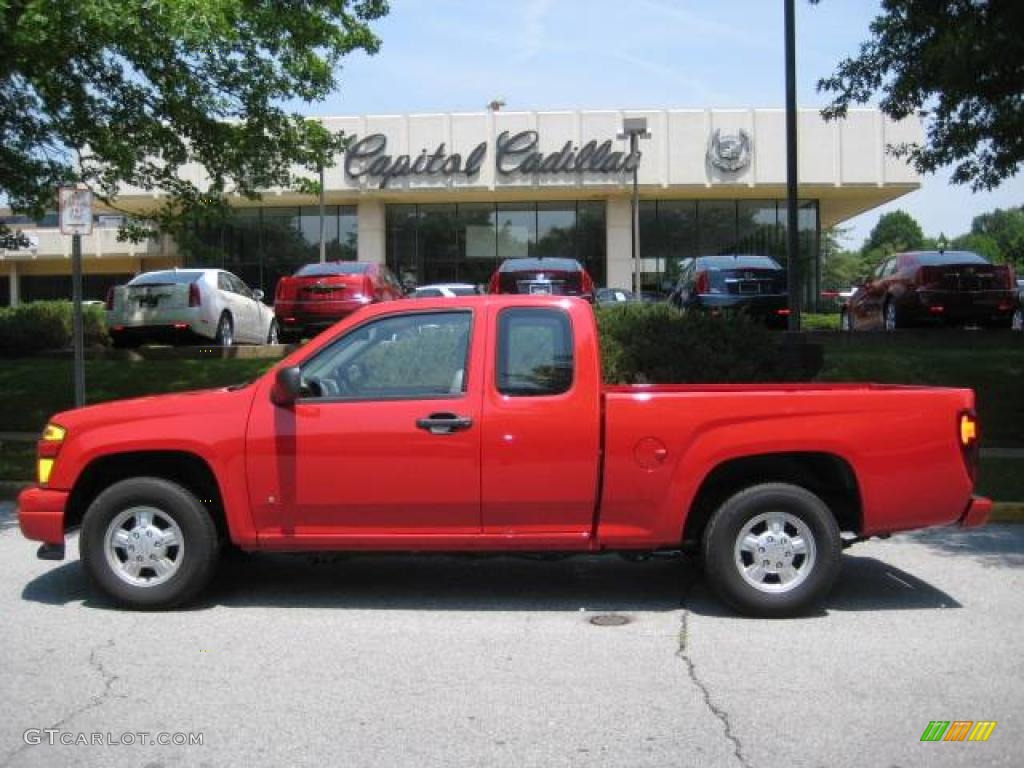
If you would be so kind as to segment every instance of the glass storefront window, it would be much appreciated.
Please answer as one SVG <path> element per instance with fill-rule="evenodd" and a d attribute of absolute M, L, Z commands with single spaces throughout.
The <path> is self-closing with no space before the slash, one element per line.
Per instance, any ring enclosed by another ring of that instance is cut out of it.
<path fill-rule="evenodd" d="M 538 203 L 465 203 L 442 205 L 389 205 L 386 210 L 387 232 L 387 263 L 407 285 L 456 281 L 484 285 L 503 259 L 530 256 L 560 256 L 579 259 L 597 283 L 603 284 L 605 276 L 605 201 L 559 201 Z"/>
<path fill-rule="evenodd" d="M 528 203 L 503 203 L 498 205 L 497 218 L 497 245 L 498 259 L 503 260 L 509 258 L 523 258 L 529 256 L 531 245 L 536 241 L 536 212 L 534 204 Z"/>
<path fill-rule="evenodd" d="M 271 301 L 279 277 L 292 274 L 299 266 L 319 260 L 319 206 L 289 207 L 235 208 L 224 222 L 199 224 L 180 244 L 184 266 L 224 268 L 236 274 L 252 287 L 262 289 Z M 357 215 L 355 206 L 325 206 L 325 230 L 326 260 L 355 260 L 357 253 Z"/>
<path fill-rule="evenodd" d="M 736 201 L 700 200 L 698 204 L 698 255 L 713 255 L 734 253 L 737 245 L 736 218 Z"/>
<path fill-rule="evenodd" d="M 576 205 L 571 203 L 537 203 L 537 234 L 536 241 L 530 253 L 531 256 L 567 257 L 571 258 L 575 257 Z"/>

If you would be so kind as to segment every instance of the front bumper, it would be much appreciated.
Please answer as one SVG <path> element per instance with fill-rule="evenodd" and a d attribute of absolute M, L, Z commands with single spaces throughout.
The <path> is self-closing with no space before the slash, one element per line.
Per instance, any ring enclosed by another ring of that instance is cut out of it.
<path fill-rule="evenodd" d="M 963 528 L 970 528 L 982 526 L 987 522 L 991 513 L 993 504 L 990 498 L 978 496 L 973 496 L 969 502 L 965 511 L 959 521 L 959 526 Z"/>
<path fill-rule="evenodd" d="M 28 539 L 40 541 L 50 544 L 64 544 L 64 520 L 65 510 L 69 495 L 68 491 L 51 490 L 31 486 L 20 493 L 17 500 L 17 514 L 19 526 L 23 535 Z"/>

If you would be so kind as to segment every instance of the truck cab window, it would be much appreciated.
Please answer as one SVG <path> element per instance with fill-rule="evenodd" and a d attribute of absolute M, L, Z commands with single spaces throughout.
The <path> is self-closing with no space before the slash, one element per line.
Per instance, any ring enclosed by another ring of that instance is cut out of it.
<path fill-rule="evenodd" d="M 573 338 L 569 316 L 561 310 L 525 308 L 505 309 L 499 314 L 497 353 L 497 389 L 503 394 L 513 396 L 549 396 L 565 393 L 571 388 L 573 380 Z"/>
<path fill-rule="evenodd" d="M 471 313 L 460 311 L 406 314 L 378 319 L 352 330 L 324 349 L 302 367 L 302 385 L 307 397 L 329 399 L 413 399 L 460 396 L 465 390 L 467 359 Z"/>

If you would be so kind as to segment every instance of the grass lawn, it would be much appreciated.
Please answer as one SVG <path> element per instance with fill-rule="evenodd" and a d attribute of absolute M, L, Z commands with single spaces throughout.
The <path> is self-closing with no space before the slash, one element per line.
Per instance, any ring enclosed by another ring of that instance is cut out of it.
<path fill-rule="evenodd" d="M 121 398 L 229 385 L 252 379 L 273 365 L 277 360 L 263 359 L 197 359 L 193 360 L 159 360 L 137 361 L 109 360 L 87 360 L 85 365 L 86 399 L 91 404 Z M 74 398 L 71 360 L 44 358 L 0 360 L 0 431 L 40 431 L 52 413 L 72 407 Z"/>

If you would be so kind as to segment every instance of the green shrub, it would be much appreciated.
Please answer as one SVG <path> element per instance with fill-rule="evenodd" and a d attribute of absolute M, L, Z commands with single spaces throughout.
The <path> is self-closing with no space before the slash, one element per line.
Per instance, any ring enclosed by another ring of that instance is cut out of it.
<path fill-rule="evenodd" d="M 67 301 L 41 301 L 25 304 L 15 308 L 0 308 L 0 355 L 9 357 L 68 348 L 72 343 L 72 303 Z M 83 308 L 83 335 L 86 346 L 106 345 L 110 343 L 102 308 L 92 305 Z"/>
<path fill-rule="evenodd" d="M 596 309 L 604 377 L 608 384 L 655 383 L 689 383 L 786 381 L 803 377 L 800 372 L 785 364 L 778 342 L 764 326 L 755 320 L 740 315 L 715 317 L 702 314 L 683 315 L 668 304 L 628 304 Z"/>
<path fill-rule="evenodd" d="M 839 323 L 840 317 L 838 313 L 822 314 L 805 313 L 801 315 L 801 325 L 803 329 L 809 331 L 832 330 L 839 331 Z"/>

